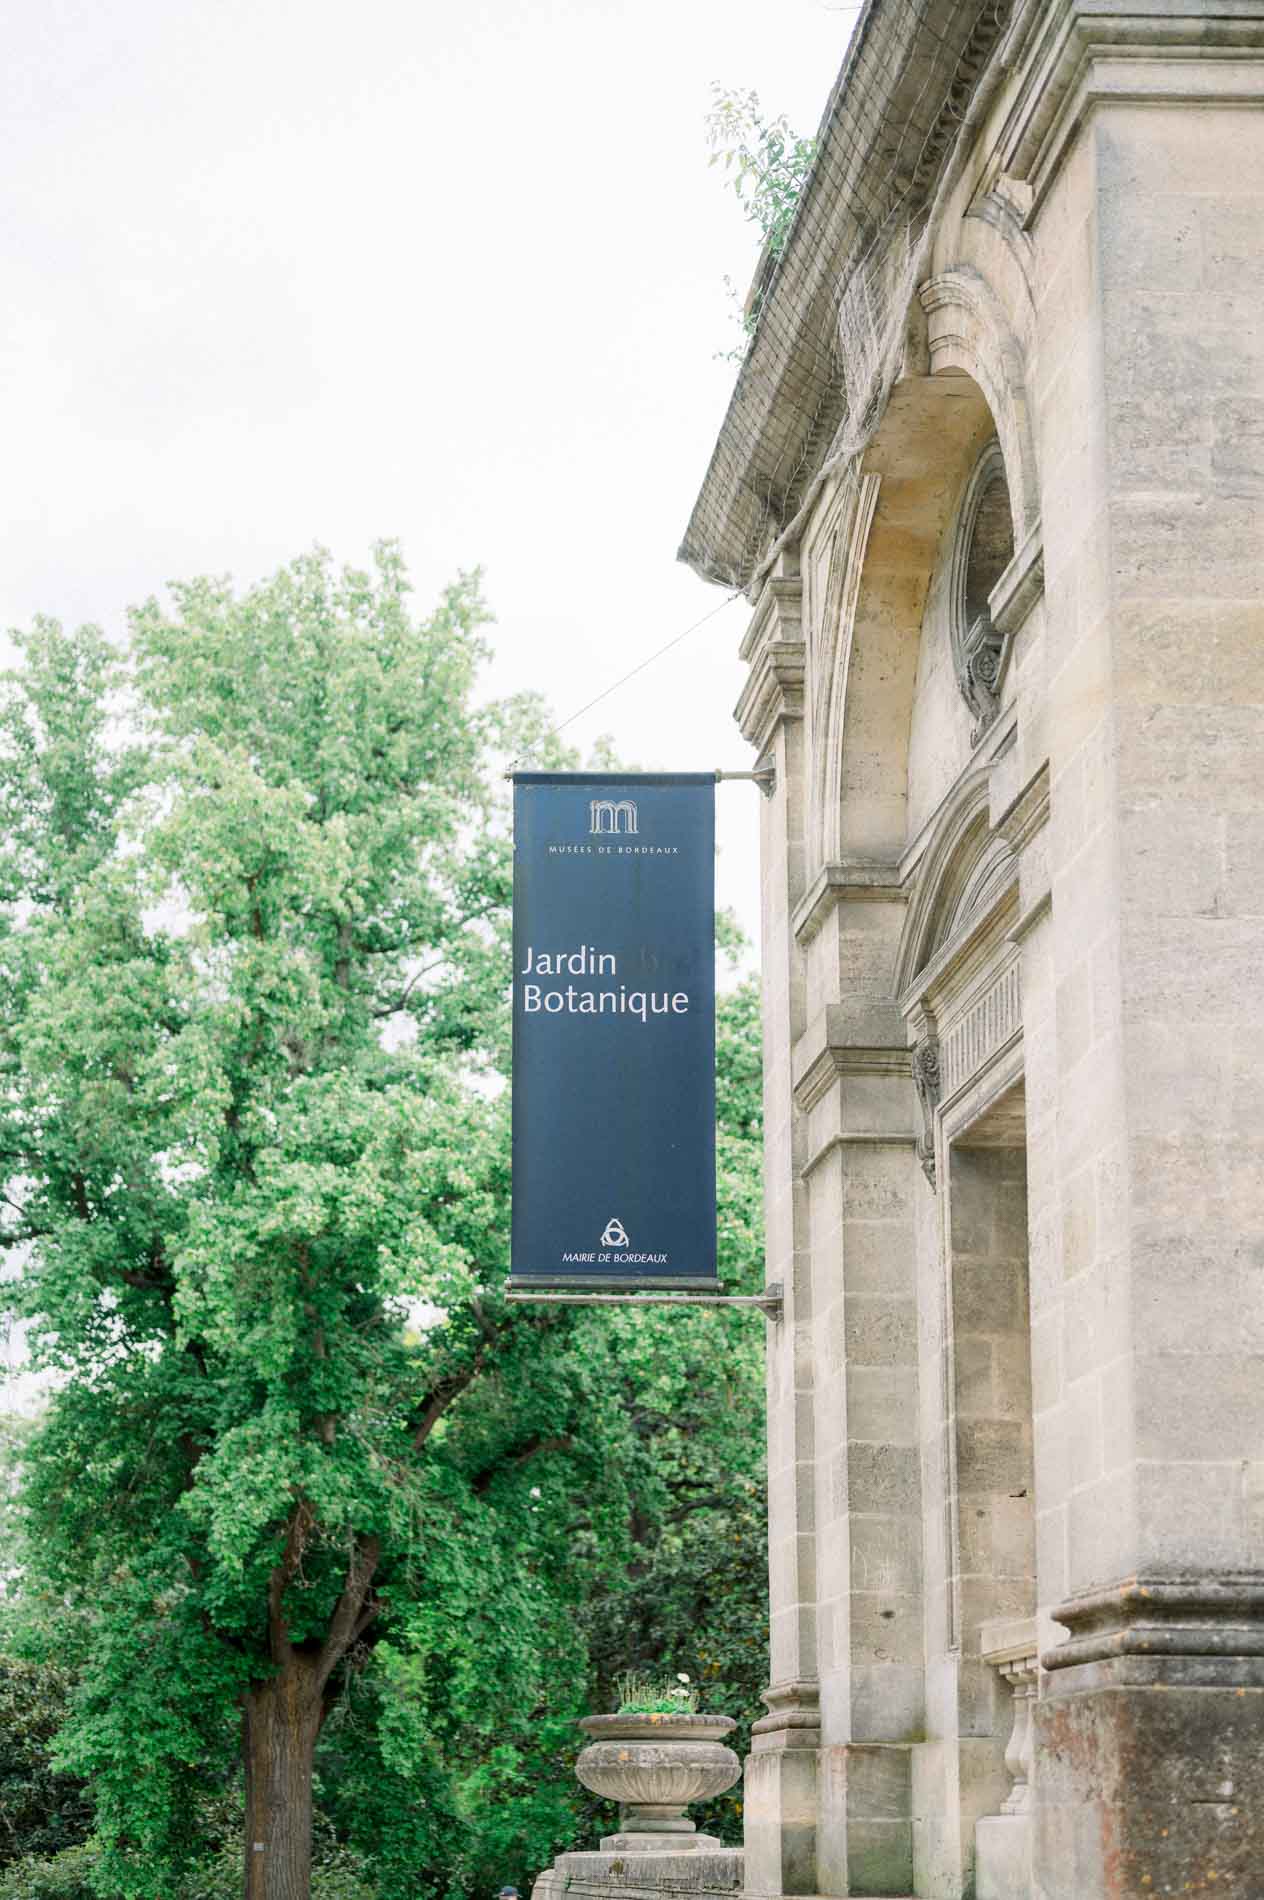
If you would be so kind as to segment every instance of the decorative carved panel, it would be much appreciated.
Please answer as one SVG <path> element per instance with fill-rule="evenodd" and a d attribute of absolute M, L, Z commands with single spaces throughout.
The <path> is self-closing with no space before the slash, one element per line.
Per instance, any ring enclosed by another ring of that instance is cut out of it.
<path fill-rule="evenodd" d="M 940 1054 L 943 1094 L 950 1095 L 982 1067 L 990 1055 L 1020 1027 L 1021 1017 L 1020 966 L 1015 959 L 1001 974 L 989 990 L 943 1035 Z"/>

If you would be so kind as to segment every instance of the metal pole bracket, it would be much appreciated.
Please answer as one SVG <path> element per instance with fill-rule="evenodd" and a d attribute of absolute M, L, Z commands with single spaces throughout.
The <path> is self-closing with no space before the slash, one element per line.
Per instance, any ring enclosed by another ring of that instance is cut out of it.
<path fill-rule="evenodd" d="M 543 1291 L 537 1292 L 520 1288 L 509 1288 L 504 1296 L 512 1303 L 538 1303 L 577 1306 L 643 1307 L 650 1306 L 718 1308 L 722 1307 L 756 1309 L 776 1324 L 782 1320 L 784 1307 L 781 1283 L 771 1283 L 759 1295 L 735 1296 L 662 1292 L 654 1293 L 576 1293 Z"/>

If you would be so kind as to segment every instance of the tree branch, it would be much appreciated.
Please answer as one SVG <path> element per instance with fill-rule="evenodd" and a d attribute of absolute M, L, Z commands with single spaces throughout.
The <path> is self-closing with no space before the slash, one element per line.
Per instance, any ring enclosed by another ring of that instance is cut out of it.
<path fill-rule="evenodd" d="M 486 1362 L 486 1349 L 480 1349 L 465 1369 L 442 1380 L 433 1388 L 422 1409 L 413 1437 L 413 1449 L 418 1452 L 423 1446 L 440 1419 L 453 1402 L 476 1378 Z"/>
<path fill-rule="evenodd" d="M 466 1367 L 440 1381 L 433 1387 L 422 1408 L 414 1431 L 413 1450 L 419 1451 L 442 1416 L 457 1397 L 470 1386 L 485 1367 L 492 1353 L 510 1327 L 549 1330 L 561 1323 L 559 1312 L 547 1310 L 538 1315 L 516 1314 L 495 1325 L 487 1318 L 478 1295 L 474 1293 L 470 1300 L 470 1310 L 485 1340 Z"/>
<path fill-rule="evenodd" d="M 438 955 L 415 972 L 398 1000 L 387 1005 L 378 1007 L 372 1012 L 375 1017 L 387 1017 L 403 1009 L 417 984 L 421 979 L 451 960 L 453 947 L 458 940 L 461 932 L 470 924 L 488 917 L 504 907 L 501 900 L 481 907 L 455 922 L 451 929 L 449 945 Z M 401 954 L 406 947 L 402 946 L 394 954 Z"/>
<path fill-rule="evenodd" d="M 316 1664 L 314 1689 L 319 1693 L 323 1691 L 334 1669 L 356 1639 L 358 1633 L 377 1612 L 377 1605 L 369 1601 L 370 1586 L 380 1559 L 381 1545 L 378 1535 L 372 1535 L 354 1546 L 345 1586 L 332 1618 Z"/>
<path fill-rule="evenodd" d="M 480 1469 L 471 1479 L 471 1487 L 476 1495 L 483 1495 L 500 1472 L 517 1469 L 539 1456 L 555 1451 L 568 1450 L 573 1447 L 573 1437 L 569 1433 L 546 1437 L 537 1435 Z"/>
<path fill-rule="evenodd" d="M 274 1662 L 281 1664 L 290 1659 L 293 1653 L 284 1613 L 283 1600 L 285 1591 L 299 1569 L 307 1539 L 313 1524 L 313 1517 L 306 1499 L 300 1497 L 290 1518 L 281 1561 L 270 1574 L 268 1585 L 268 1618 L 270 1651 Z"/>

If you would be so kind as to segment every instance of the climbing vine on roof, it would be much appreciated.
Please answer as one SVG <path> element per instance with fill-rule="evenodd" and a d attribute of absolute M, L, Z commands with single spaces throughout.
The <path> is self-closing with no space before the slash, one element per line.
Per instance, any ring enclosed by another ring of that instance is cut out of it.
<path fill-rule="evenodd" d="M 816 140 L 794 134 L 785 115 L 766 118 L 757 91 L 729 89 L 716 82 L 712 88 L 714 103 L 706 121 L 712 166 L 722 163 L 748 220 L 756 224 L 771 254 L 777 255 L 785 243 L 803 184 L 816 151 Z"/>
<path fill-rule="evenodd" d="M 755 89 L 735 90 L 713 82 L 713 105 L 705 120 L 712 166 L 722 164 L 747 219 L 758 227 L 764 244 L 756 288 L 744 301 L 730 278 L 724 281 L 738 309 L 736 313 L 748 338 L 754 332 L 762 287 L 789 234 L 798 200 L 816 152 L 817 139 L 799 136 L 791 128 L 785 114 L 767 118 Z M 744 347 L 728 354 L 740 361 Z"/>

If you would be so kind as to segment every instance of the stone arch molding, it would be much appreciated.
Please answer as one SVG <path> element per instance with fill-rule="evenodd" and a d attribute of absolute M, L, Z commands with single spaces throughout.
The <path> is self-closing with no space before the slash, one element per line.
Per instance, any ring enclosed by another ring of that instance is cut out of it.
<path fill-rule="evenodd" d="M 861 473 L 853 463 L 841 479 L 825 533 L 828 551 L 824 561 L 824 587 L 810 590 L 807 636 L 808 686 L 807 707 L 808 757 L 811 762 L 808 817 L 810 851 L 814 864 L 835 862 L 841 851 L 841 769 L 847 676 L 857 601 L 879 486 L 878 477 Z"/>
<path fill-rule="evenodd" d="M 980 1002 L 974 979 L 963 974 L 970 963 L 978 964 L 978 940 L 991 938 L 989 958 L 997 957 L 997 925 L 1006 901 L 1013 903 L 1019 869 L 1009 842 L 991 829 L 987 769 L 964 777 L 939 815 L 918 863 L 895 965 L 893 988 L 906 1020 L 910 1045 L 910 1067 L 923 1123 L 915 1153 L 933 1190 L 937 1186 L 936 1123 L 941 1097 L 973 1063 L 961 1059 L 987 1053 L 1018 1008 L 1017 967 L 1011 955 L 990 980 Z M 941 1029 L 940 1005 L 949 1009 L 949 1027 Z M 974 988 L 974 1008 L 961 1002 Z"/>
<path fill-rule="evenodd" d="M 974 920 L 981 918 L 1017 873 L 1017 861 L 1009 844 L 989 827 L 988 772 L 984 768 L 963 779 L 939 815 L 918 864 L 895 966 L 894 995 L 909 1001 L 942 949 L 960 938 Z"/>
<path fill-rule="evenodd" d="M 1038 525 L 1040 515 L 1038 471 L 1029 401 L 1025 352 L 998 297 L 978 271 L 960 266 L 926 280 L 917 292 L 927 319 L 927 338 L 932 376 L 951 371 L 967 373 L 981 388 L 995 422 L 1011 496 L 1016 545 Z"/>
<path fill-rule="evenodd" d="M 1039 500 L 1023 350 L 997 295 L 977 271 L 961 265 L 930 279 L 917 293 L 926 315 L 930 375 L 913 373 L 898 380 L 866 453 L 842 469 L 799 549 L 805 580 L 805 702 L 809 766 L 806 837 L 809 877 L 830 863 L 898 863 L 906 847 L 908 744 L 924 610 L 968 464 L 990 434 L 999 440 L 1011 505 L 1015 545 L 1038 539 Z M 812 550 L 828 549 L 819 565 Z"/>

